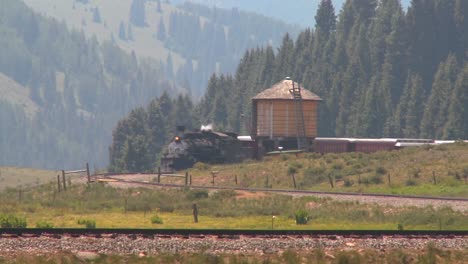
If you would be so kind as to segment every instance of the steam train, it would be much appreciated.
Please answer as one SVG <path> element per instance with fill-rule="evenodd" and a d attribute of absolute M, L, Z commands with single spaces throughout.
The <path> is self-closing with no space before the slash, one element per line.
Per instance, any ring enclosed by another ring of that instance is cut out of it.
<path fill-rule="evenodd" d="M 188 132 L 183 134 L 183 136 L 175 136 L 172 141 L 167 147 L 161 160 L 161 170 L 168 172 L 185 169 L 192 167 L 195 163 L 200 162 L 212 164 L 241 162 L 246 159 L 259 158 L 261 151 L 255 141 L 249 136 L 238 136 L 237 134 L 228 132 L 217 132 L 209 130 L 204 130 L 197 132 Z M 407 147 L 418 146 L 428 144 L 436 144 L 453 143 L 453 141 L 436 141 L 432 139 L 412 139 L 392 138 L 372 139 L 350 138 L 315 138 L 313 144 L 313 151 L 324 154 L 329 153 L 358 152 L 370 153 L 380 151 L 389 151 Z"/>
<path fill-rule="evenodd" d="M 173 140 L 168 146 L 161 160 L 161 166 L 164 171 L 169 172 L 175 170 L 179 170 L 192 167 L 196 162 L 211 163 L 229 163 L 240 162 L 245 159 L 253 157 L 253 141 L 246 145 L 244 140 L 240 140 L 237 134 L 228 132 L 216 132 L 209 130 L 203 130 L 199 132 L 190 132 L 186 133 L 182 136 L 175 136 Z"/>

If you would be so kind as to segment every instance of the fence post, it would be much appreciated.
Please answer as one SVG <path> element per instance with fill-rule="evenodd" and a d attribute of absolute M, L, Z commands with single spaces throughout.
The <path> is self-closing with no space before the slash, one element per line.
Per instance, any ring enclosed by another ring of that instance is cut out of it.
<path fill-rule="evenodd" d="M 334 178 L 332 176 L 328 175 L 329 182 L 331 186 L 331 188 L 334 188 Z"/>
<path fill-rule="evenodd" d="M 91 181 L 90 176 L 89 164 L 87 163 L 86 163 L 86 169 L 87 175 L 88 185 Z"/>
<path fill-rule="evenodd" d="M 22 200 L 22 187 L 20 184 L 18 192 L 18 199 L 21 204 Z"/>
<path fill-rule="evenodd" d="M 58 188 L 58 192 L 61 192 L 61 186 L 60 179 L 60 175 L 57 175 L 57 180 Z"/>
<path fill-rule="evenodd" d="M 189 185 L 192 185 L 192 176 L 190 173 L 189 178 Z"/>
<path fill-rule="evenodd" d="M 62 176 L 63 190 L 66 191 L 66 185 L 65 172 L 66 171 L 62 170 Z"/>
<path fill-rule="evenodd" d="M 194 222 L 197 223 L 198 223 L 198 213 L 197 204 L 193 204 L 193 212 Z"/>
<path fill-rule="evenodd" d="M 235 177 L 235 184 L 238 185 L 238 178 L 236 174 Z"/>
<path fill-rule="evenodd" d="M 158 167 L 158 172 L 157 183 L 159 184 L 160 183 L 161 173 L 161 169 L 162 168 Z"/>
<path fill-rule="evenodd" d="M 185 172 L 185 184 L 187 187 L 188 183 L 188 172 Z"/>
<path fill-rule="evenodd" d="M 436 184 L 437 186 L 437 182 L 436 178 L 435 171 L 432 171 L 433 182 L 435 186 Z"/>
<path fill-rule="evenodd" d="M 291 174 L 294 186 L 294 190 L 295 189 L 297 188 L 295 176 L 294 174 Z"/>

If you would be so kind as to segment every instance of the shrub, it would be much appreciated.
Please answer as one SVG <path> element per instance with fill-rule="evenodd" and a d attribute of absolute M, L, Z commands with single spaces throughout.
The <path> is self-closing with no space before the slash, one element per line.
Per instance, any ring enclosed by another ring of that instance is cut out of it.
<path fill-rule="evenodd" d="M 387 173 L 386 169 L 380 166 L 376 168 L 376 174 L 383 175 Z"/>
<path fill-rule="evenodd" d="M 333 162 L 332 168 L 335 170 L 339 170 L 343 169 L 343 165 L 341 163 L 337 162 L 335 162 L 334 164 Z"/>
<path fill-rule="evenodd" d="M 25 228 L 27 227 L 27 223 L 25 219 L 12 215 L 0 215 L 0 227 L 3 228 Z"/>
<path fill-rule="evenodd" d="M 36 228 L 52 228 L 54 227 L 53 224 L 43 220 L 36 223 Z"/>
<path fill-rule="evenodd" d="M 94 229 L 96 228 L 96 224 L 95 220 L 85 219 L 80 219 L 76 222 L 78 223 L 76 224 L 83 225 L 88 229 Z"/>
<path fill-rule="evenodd" d="M 192 200 L 207 198 L 208 198 L 208 191 L 206 190 L 191 190 L 186 193 L 187 199 Z"/>
<path fill-rule="evenodd" d="M 211 167 L 208 164 L 200 162 L 196 162 L 198 163 L 195 163 L 193 167 L 196 169 L 202 171 L 207 170 Z"/>
<path fill-rule="evenodd" d="M 417 184 L 417 182 L 413 179 L 408 179 L 405 183 L 406 186 L 416 186 Z"/>
<path fill-rule="evenodd" d="M 345 179 L 344 182 L 344 186 L 347 187 L 351 187 L 354 183 L 354 181 L 347 179 Z"/>
<path fill-rule="evenodd" d="M 290 167 L 294 167 L 298 169 L 299 169 L 303 168 L 303 164 L 299 162 L 295 161 L 291 163 L 290 166 Z"/>
<path fill-rule="evenodd" d="M 234 190 L 222 190 L 218 191 L 213 194 L 212 195 L 212 199 L 215 200 L 221 200 L 230 199 L 236 197 L 237 194 L 236 193 Z"/>
<path fill-rule="evenodd" d="M 162 203 L 159 207 L 160 212 L 167 212 L 169 213 L 174 212 L 175 209 L 173 205 L 168 203 Z"/>
<path fill-rule="evenodd" d="M 375 175 L 371 177 L 370 177 L 369 181 L 370 179 L 370 183 L 376 184 L 380 184 L 384 182 L 383 181 L 382 175 L 379 175 L 377 174 Z"/>
<path fill-rule="evenodd" d="M 419 178 L 420 176 L 421 170 L 420 169 L 416 169 L 412 171 L 413 177 L 415 178 Z"/>
<path fill-rule="evenodd" d="M 297 173 L 298 171 L 298 169 L 297 168 L 293 166 L 289 166 L 287 172 L 288 175 L 292 175 Z"/>
<path fill-rule="evenodd" d="M 154 224 L 163 224 L 163 220 L 157 215 L 155 215 L 151 217 L 151 223 Z"/>
<path fill-rule="evenodd" d="M 296 224 L 301 225 L 306 225 L 308 223 L 309 217 L 308 212 L 304 210 L 300 210 L 295 213 Z"/>

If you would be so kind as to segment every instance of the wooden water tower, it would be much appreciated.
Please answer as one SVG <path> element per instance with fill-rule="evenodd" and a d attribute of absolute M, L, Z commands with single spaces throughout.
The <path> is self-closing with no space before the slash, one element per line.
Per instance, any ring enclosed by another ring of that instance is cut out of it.
<path fill-rule="evenodd" d="M 298 149 L 308 151 L 312 145 L 312 141 L 317 135 L 317 110 L 318 104 L 322 99 L 315 94 L 305 89 L 295 82 L 288 78 L 286 78 L 255 96 L 252 100 L 252 137 L 258 142 L 259 154 L 266 152 L 278 150 L 278 146 L 284 149 Z"/>

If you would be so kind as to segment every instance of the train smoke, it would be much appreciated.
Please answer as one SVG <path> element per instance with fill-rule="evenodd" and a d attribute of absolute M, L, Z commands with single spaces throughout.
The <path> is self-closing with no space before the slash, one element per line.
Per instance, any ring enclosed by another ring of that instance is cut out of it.
<path fill-rule="evenodd" d="M 212 131 L 213 127 L 213 124 L 209 124 L 207 125 L 202 125 L 200 130 L 203 131 Z"/>

